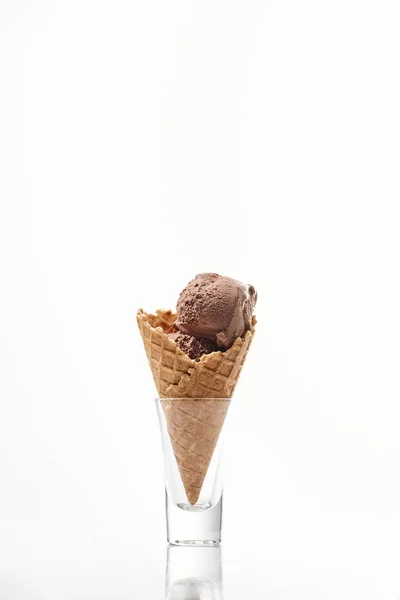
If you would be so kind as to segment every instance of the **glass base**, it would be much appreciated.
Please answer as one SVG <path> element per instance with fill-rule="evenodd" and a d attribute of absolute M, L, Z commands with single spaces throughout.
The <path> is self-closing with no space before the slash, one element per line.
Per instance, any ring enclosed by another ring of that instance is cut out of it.
<path fill-rule="evenodd" d="M 170 544 L 174 546 L 184 546 L 205 547 L 218 547 L 220 544 L 220 542 L 212 540 L 177 540 L 173 541 L 169 541 Z"/>
<path fill-rule="evenodd" d="M 202 512 L 202 511 L 210 509 L 213 505 L 211 503 L 201 504 L 192 505 L 188 503 L 178 503 L 177 505 L 180 509 L 191 512 Z"/>
<path fill-rule="evenodd" d="M 181 546 L 212 547 L 218 546 L 221 542 L 222 508 L 222 496 L 214 507 L 209 503 L 201 505 L 192 505 L 180 503 L 175 505 L 166 493 L 166 499 L 167 525 L 167 540 L 170 545 Z"/>

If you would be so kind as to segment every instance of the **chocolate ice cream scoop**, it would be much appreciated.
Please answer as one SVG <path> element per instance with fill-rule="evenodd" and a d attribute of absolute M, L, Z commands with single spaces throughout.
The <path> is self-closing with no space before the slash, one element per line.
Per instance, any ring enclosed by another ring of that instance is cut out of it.
<path fill-rule="evenodd" d="M 203 355 L 220 350 L 216 344 L 211 340 L 204 338 L 197 338 L 178 331 L 168 335 L 169 339 L 173 340 L 180 349 L 193 360 L 199 360 Z"/>
<path fill-rule="evenodd" d="M 178 318 L 175 325 L 182 333 L 196 337 L 205 338 L 214 342 L 220 347 L 229 348 L 237 337 L 242 336 L 251 326 L 252 316 L 258 294 L 253 286 L 244 284 L 236 280 L 213 273 L 204 273 L 196 276 L 181 293 L 177 305 Z"/>

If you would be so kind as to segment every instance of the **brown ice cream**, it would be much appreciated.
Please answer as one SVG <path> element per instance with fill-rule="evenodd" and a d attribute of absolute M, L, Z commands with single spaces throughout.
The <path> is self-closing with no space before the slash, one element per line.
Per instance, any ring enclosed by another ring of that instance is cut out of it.
<path fill-rule="evenodd" d="M 168 335 L 169 339 L 174 341 L 180 350 L 181 350 L 193 360 L 198 360 L 205 354 L 220 350 L 214 342 L 205 338 L 197 338 L 177 331 L 177 332 Z"/>
<path fill-rule="evenodd" d="M 177 305 L 178 318 L 175 325 L 179 331 L 195 338 L 204 338 L 211 341 L 221 349 L 226 349 L 230 347 L 236 338 L 242 336 L 251 326 L 253 312 L 257 298 L 257 294 L 253 286 L 244 284 L 236 280 L 213 273 L 204 273 L 196 276 L 181 293 Z"/>

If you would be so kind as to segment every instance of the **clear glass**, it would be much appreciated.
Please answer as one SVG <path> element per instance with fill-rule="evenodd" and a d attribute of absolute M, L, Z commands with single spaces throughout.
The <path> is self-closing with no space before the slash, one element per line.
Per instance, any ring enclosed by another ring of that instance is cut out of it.
<path fill-rule="evenodd" d="M 217 546 L 221 541 L 222 511 L 223 490 L 221 456 L 223 436 L 230 399 L 215 399 L 205 398 L 183 399 L 179 398 L 169 399 L 160 398 L 156 400 L 161 430 L 165 469 L 167 532 L 168 543 L 176 545 Z"/>
<path fill-rule="evenodd" d="M 166 600 L 222 600 L 222 574 L 221 551 L 219 547 L 188 547 L 168 546 L 167 553 L 166 584 L 166 591 L 165 596 Z"/>

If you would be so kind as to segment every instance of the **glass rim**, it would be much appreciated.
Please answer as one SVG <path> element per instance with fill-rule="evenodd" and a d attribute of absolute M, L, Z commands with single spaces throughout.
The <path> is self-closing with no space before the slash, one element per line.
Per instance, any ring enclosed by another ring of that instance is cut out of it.
<path fill-rule="evenodd" d="M 189 401 L 187 400 L 196 401 L 204 401 L 208 400 L 219 401 L 231 401 L 232 399 L 233 398 L 225 397 L 196 397 L 192 398 L 186 397 L 158 397 L 154 399 L 155 402 L 164 401 L 162 400 L 174 401 L 178 400 L 183 401 Z"/>

